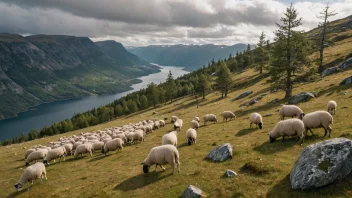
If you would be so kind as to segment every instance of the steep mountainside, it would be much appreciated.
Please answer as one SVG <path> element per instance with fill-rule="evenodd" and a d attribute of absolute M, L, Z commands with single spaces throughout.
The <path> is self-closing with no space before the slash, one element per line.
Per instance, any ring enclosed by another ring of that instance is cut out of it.
<path fill-rule="evenodd" d="M 219 45 L 215 45 L 210 44 L 206 45 L 155 45 L 143 47 L 132 47 L 126 48 L 131 52 L 142 58 L 144 60 L 162 65 L 182 66 L 186 67 L 185 69 L 189 71 L 195 70 L 207 64 L 214 58 L 214 60 L 223 59 L 228 57 L 230 53 L 234 54 L 238 51 L 239 52 L 245 50 L 248 46 L 245 44 L 238 44 L 231 46 Z"/>
<path fill-rule="evenodd" d="M 4 118 L 13 116 L 17 113 L 25 110 L 30 106 L 36 105 L 41 103 L 64 99 L 81 97 L 93 94 L 101 94 L 124 91 L 128 89 L 132 82 L 131 78 L 158 71 L 156 67 L 148 64 L 144 66 L 139 67 L 138 71 L 132 69 L 138 65 L 125 65 L 126 61 L 122 57 L 118 60 L 108 56 L 93 42 L 88 37 L 59 36 L 39 35 L 24 37 L 12 34 L 0 34 L 0 118 Z"/>

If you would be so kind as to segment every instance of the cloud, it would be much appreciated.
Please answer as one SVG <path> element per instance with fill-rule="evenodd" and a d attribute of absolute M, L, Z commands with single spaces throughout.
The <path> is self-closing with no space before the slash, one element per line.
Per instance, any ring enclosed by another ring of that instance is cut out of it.
<path fill-rule="evenodd" d="M 275 22 L 278 22 L 289 2 L 270 0 L 258 0 L 254 1 L 244 0 L 129 0 L 37 0 L 0 0 L 0 31 L 4 32 L 24 34 L 66 34 L 80 36 L 87 36 L 95 40 L 114 39 L 126 45 L 175 44 L 179 43 L 190 44 L 202 44 L 209 43 L 230 45 L 240 42 L 255 44 L 262 30 L 266 33 L 269 39 L 272 39 L 275 28 Z M 325 2 L 314 0 L 312 1 L 298 1 L 294 4 L 303 20 L 303 29 L 308 30 L 317 26 L 319 21 L 315 16 L 324 8 Z M 333 18 L 341 18 L 349 15 L 352 8 L 352 0 L 334 1 L 330 7 L 340 13 Z"/>

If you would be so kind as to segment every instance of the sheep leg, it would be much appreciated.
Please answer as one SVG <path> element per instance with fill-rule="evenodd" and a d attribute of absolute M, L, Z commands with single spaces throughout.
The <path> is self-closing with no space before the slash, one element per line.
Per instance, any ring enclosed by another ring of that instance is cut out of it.
<path fill-rule="evenodd" d="M 282 136 L 282 142 L 284 142 L 284 140 L 285 136 Z"/>
<path fill-rule="evenodd" d="M 157 165 L 156 163 L 154 172 L 158 171 L 157 170 L 158 163 Z"/>
<path fill-rule="evenodd" d="M 167 170 L 161 165 L 159 165 L 163 170 L 163 171 Z"/>
<path fill-rule="evenodd" d="M 173 163 L 172 166 L 173 169 L 173 173 L 172 173 L 174 176 L 175 168 L 175 163 Z"/>
<path fill-rule="evenodd" d="M 331 137 L 332 128 L 329 126 L 328 128 L 329 132 L 329 136 L 327 137 Z"/>
<path fill-rule="evenodd" d="M 324 134 L 324 138 L 327 134 L 327 130 L 328 129 L 324 128 L 325 133 Z"/>

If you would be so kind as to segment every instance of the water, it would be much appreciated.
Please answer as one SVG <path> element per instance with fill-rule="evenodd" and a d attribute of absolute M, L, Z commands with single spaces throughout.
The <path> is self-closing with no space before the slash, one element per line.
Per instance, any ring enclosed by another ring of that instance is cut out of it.
<path fill-rule="evenodd" d="M 165 81 L 170 70 L 175 78 L 188 73 L 188 72 L 179 67 L 165 66 L 160 66 L 161 71 L 158 73 L 152 74 L 138 78 L 143 82 L 132 85 L 133 90 L 128 91 L 121 93 L 99 96 L 93 96 L 81 99 L 77 99 L 53 102 L 44 104 L 38 106 L 33 108 L 34 110 L 27 111 L 19 114 L 18 117 L 8 119 L 4 120 L 0 120 L 0 140 L 2 141 L 8 138 L 9 139 L 15 136 L 19 136 L 22 132 L 27 133 L 33 129 L 40 130 L 40 129 L 50 125 L 55 122 L 58 122 L 65 119 L 70 119 L 75 113 L 82 112 L 86 111 L 95 107 L 110 103 L 115 100 L 120 98 L 134 91 L 148 87 L 146 86 L 152 82 L 157 84 Z"/>

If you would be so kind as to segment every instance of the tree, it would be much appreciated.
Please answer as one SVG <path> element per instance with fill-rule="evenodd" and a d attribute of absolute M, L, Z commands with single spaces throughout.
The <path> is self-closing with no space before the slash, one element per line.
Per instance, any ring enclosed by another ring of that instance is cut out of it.
<path fill-rule="evenodd" d="M 262 74 L 264 65 L 268 59 L 268 52 L 266 46 L 266 44 L 265 35 L 263 31 L 260 37 L 257 46 L 257 47 L 255 51 L 256 52 L 256 56 L 257 68 L 255 69 L 259 70 L 259 73 Z"/>
<path fill-rule="evenodd" d="M 322 72 L 323 70 L 323 65 L 324 51 L 324 47 L 325 43 L 326 35 L 327 30 L 329 21 L 327 20 L 331 17 L 336 15 L 337 13 L 334 11 L 329 12 L 330 7 L 328 3 L 322 12 L 320 12 L 320 16 L 317 17 L 323 21 L 319 24 L 320 29 L 321 27 L 319 38 L 319 48 L 320 46 L 319 53 L 320 54 L 319 61 L 319 65 L 318 72 Z"/>
<path fill-rule="evenodd" d="M 130 112 L 131 113 L 137 112 L 138 110 L 138 108 L 136 102 L 130 99 L 130 100 L 127 101 L 127 105 Z"/>
<path fill-rule="evenodd" d="M 156 107 L 156 106 L 159 102 L 159 96 L 158 89 L 156 85 L 157 84 L 151 83 L 150 83 L 147 88 L 146 93 L 147 91 L 147 98 L 150 103 L 155 107 Z"/>
<path fill-rule="evenodd" d="M 229 69 L 224 61 L 222 61 L 219 68 L 218 67 L 217 76 L 218 77 L 216 80 L 217 86 L 220 87 L 222 95 L 222 97 L 226 97 L 230 86 L 232 82 L 232 80 L 230 74 L 231 74 Z"/>
<path fill-rule="evenodd" d="M 307 58 L 309 47 L 310 46 L 308 41 L 301 31 L 295 31 L 294 29 L 301 26 L 301 18 L 297 19 L 298 15 L 295 8 L 292 5 L 286 9 L 284 16 L 279 20 L 283 23 L 282 25 L 278 24 L 277 25 L 279 29 L 275 32 L 275 43 L 272 48 L 270 71 L 271 80 L 276 88 L 283 89 L 285 90 L 285 98 L 290 98 L 292 95 L 292 90 L 294 82 L 293 80 L 293 76 L 296 72 L 300 72 L 303 70 L 303 66 L 307 64 Z"/>
<path fill-rule="evenodd" d="M 28 140 L 28 137 L 22 132 L 20 137 L 19 138 L 19 142 L 24 142 Z"/>
<path fill-rule="evenodd" d="M 169 72 L 166 83 L 166 89 L 165 96 L 167 100 L 171 100 L 172 103 L 173 97 L 174 99 L 177 93 L 177 86 L 174 79 L 172 74 L 170 70 Z"/>
<path fill-rule="evenodd" d="M 238 68 L 238 63 L 236 59 L 232 59 L 230 64 L 229 67 L 229 68 L 231 72 L 235 72 Z"/>
<path fill-rule="evenodd" d="M 146 96 L 144 95 L 142 95 L 140 99 L 141 107 L 141 109 L 147 109 L 148 107 L 148 100 Z"/>
<path fill-rule="evenodd" d="M 122 102 L 123 111 L 124 115 L 126 115 L 130 114 L 130 111 L 127 105 L 127 103 L 124 99 Z"/>
<path fill-rule="evenodd" d="M 198 93 L 202 95 L 203 99 L 205 99 L 205 96 L 208 90 L 210 90 L 211 86 L 210 82 L 209 77 L 203 74 L 201 74 L 198 79 L 196 90 L 197 92 Z"/>
<path fill-rule="evenodd" d="M 117 116 L 122 116 L 124 114 L 123 107 L 119 104 L 117 105 L 116 105 L 114 109 L 116 117 Z"/>

